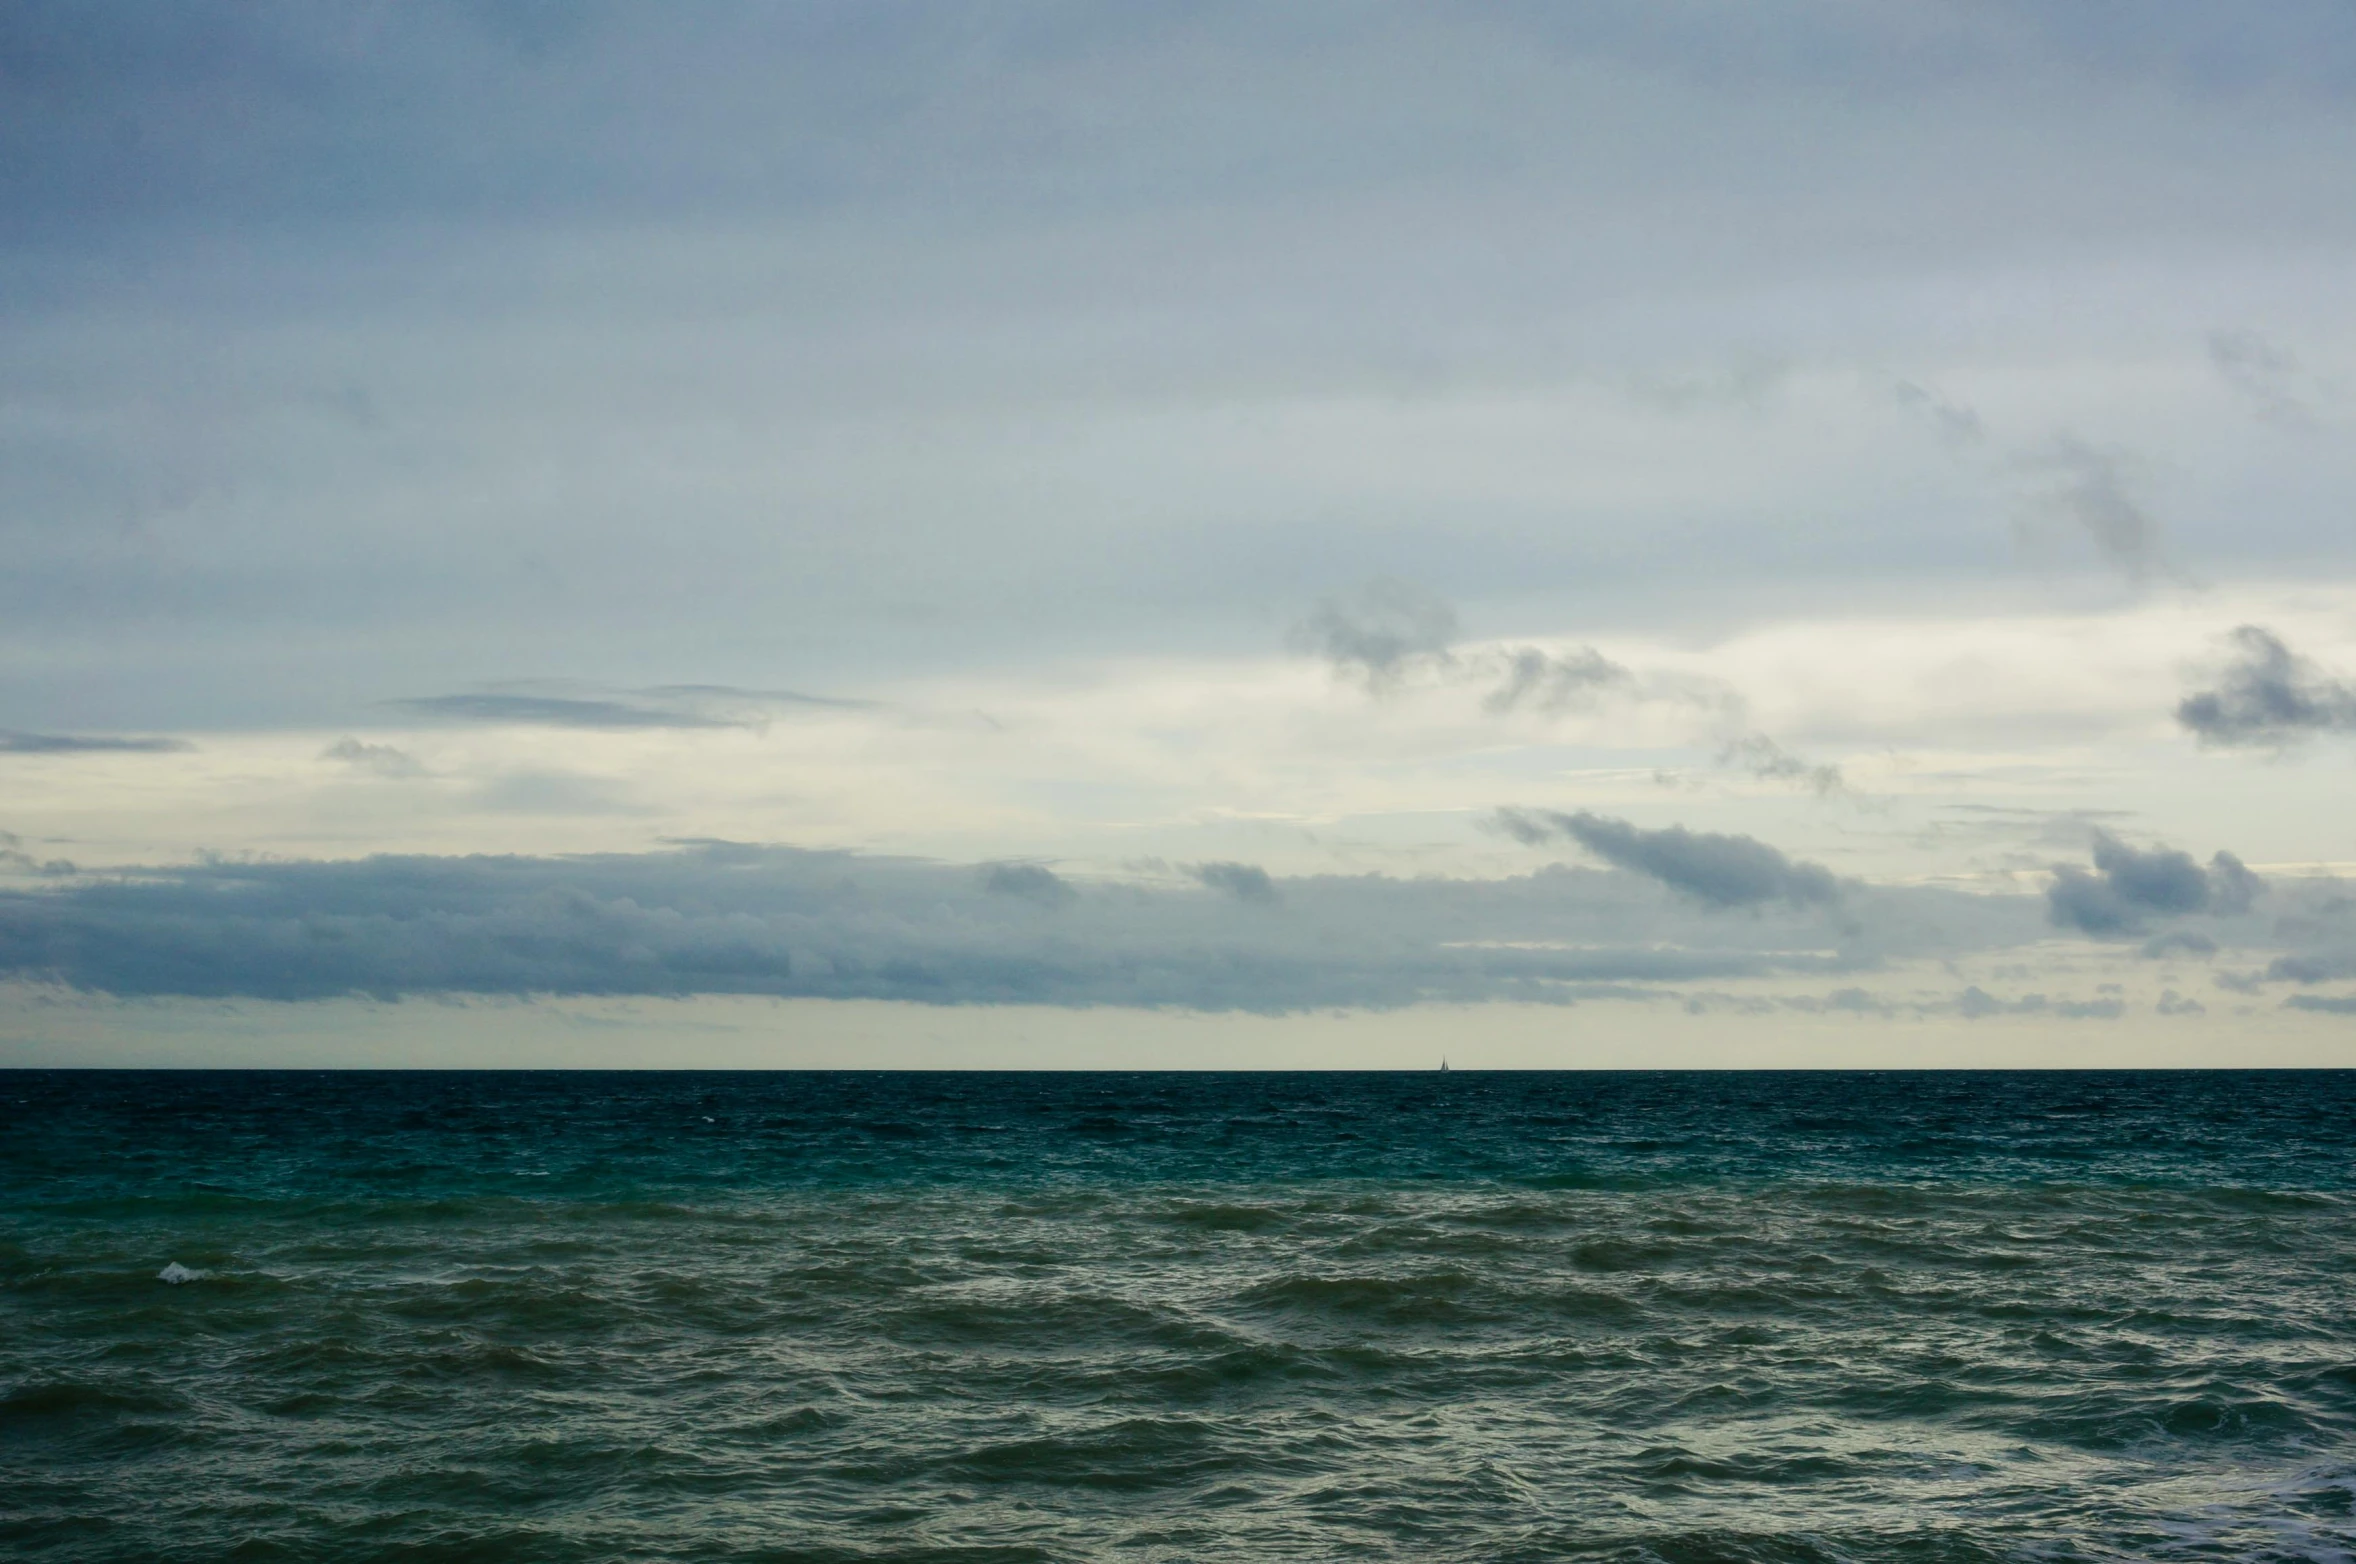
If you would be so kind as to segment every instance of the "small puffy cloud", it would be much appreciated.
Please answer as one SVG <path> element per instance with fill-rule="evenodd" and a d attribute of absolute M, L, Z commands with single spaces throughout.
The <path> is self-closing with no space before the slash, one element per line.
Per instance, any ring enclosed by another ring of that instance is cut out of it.
<path fill-rule="evenodd" d="M 1713 907 L 1748 907 L 1778 900 L 1801 906 L 1830 903 L 1839 897 L 1839 881 L 1820 865 L 1792 859 L 1773 847 L 1744 835 L 1692 832 L 1681 826 L 1648 831 L 1623 821 L 1583 811 L 1575 813 L 1508 808 L 1497 811 L 1497 824 L 1515 839 L 1533 846 L 1556 840 L 1571 840 L 1614 867 L 1644 875 Z"/>
<path fill-rule="evenodd" d="M 1275 883 L 1262 867 L 1236 862 L 1209 862 L 1196 865 L 1190 871 L 1195 879 L 1206 888 L 1223 893 L 1243 902 L 1266 905 L 1277 901 Z"/>
<path fill-rule="evenodd" d="M 2047 893 L 2049 920 L 2056 926 L 2102 937 L 2140 933 L 2149 919 L 2203 913 L 2230 917 L 2247 911 L 2266 883 L 2231 853 L 2219 851 L 2205 868 L 2183 851 L 2165 848 L 2137 849 L 2104 831 L 2095 833 L 2093 873 L 2074 865 L 2056 865 Z"/>
<path fill-rule="evenodd" d="M 1045 908 L 1061 907 L 1075 901 L 1078 893 L 1068 882 L 1043 865 L 1025 863 L 998 863 L 984 866 L 980 877 L 984 890 L 991 895 L 1015 898 Z"/>
<path fill-rule="evenodd" d="M 388 779 L 409 779 L 427 775 L 426 768 L 410 754 L 394 746 L 367 742 L 345 736 L 321 751 L 320 759 L 337 762 Z"/>
<path fill-rule="evenodd" d="M 2257 625 L 2244 625 L 2231 632 L 2232 656 L 2217 678 L 2216 687 L 2187 696 L 2176 708 L 2176 719 L 2204 744 L 2223 746 L 2280 746 L 2311 734 L 2356 733 L 2356 686 L 2327 674 L 2309 660 L 2293 652 L 2277 635 Z"/>
<path fill-rule="evenodd" d="M 0 729 L 0 754 L 51 755 L 123 753 L 177 753 L 192 750 L 192 744 L 179 738 L 54 734 Z"/>

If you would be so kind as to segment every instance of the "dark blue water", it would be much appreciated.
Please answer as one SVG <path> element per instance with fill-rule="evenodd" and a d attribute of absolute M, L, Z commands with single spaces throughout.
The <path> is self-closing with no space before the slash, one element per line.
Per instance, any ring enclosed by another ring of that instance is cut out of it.
<path fill-rule="evenodd" d="M 2356 1083 L 2349 1074 L 1512 1075 L 212 1074 L 19 1072 L 0 1076 L 0 1556 L 46 1560 L 2083 1559 L 2356 1557 Z"/>

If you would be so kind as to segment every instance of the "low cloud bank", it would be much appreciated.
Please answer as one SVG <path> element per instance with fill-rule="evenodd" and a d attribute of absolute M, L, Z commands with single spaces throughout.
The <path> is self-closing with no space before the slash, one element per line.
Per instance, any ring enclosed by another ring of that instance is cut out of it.
<path fill-rule="evenodd" d="M 0 977 L 122 996 L 313 1000 L 347 996 L 728 995 L 1260 1011 L 1657 998 L 1758 1013 L 1813 1009 L 1876 1014 L 1995 1013 L 1976 999 L 1867 993 L 1857 978 L 1901 965 L 2034 950 L 2051 938 L 2049 900 L 1842 881 L 1746 838 L 1639 829 L 1599 816 L 1508 815 L 1537 840 L 1574 842 L 1621 868 L 1554 864 L 1508 879 L 1277 876 L 1245 863 L 1194 864 L 1179 881 L 1092 881 L 1028 863 L 967 864 L 706 841 L 662 852 L 554 857 L 381 857 L 351 861 L 210 862 L 97 875 L 38 860 L 10 838 L 0 843 Z M 2211 934 L 2155 954 L 2217 960 L 2217 985 L 2243 995 L 2289 983 L 2328 1013 L 2346 996 L 2322 987 L 2356 977 L 2356 900 L 2341 881 L 2286 882 L 2246 912 L 2238 879 L 2176 853 L 2116 848 L 2099 864 L 2101 886 L 2154 917 L 2201 902 Z M 2002 1012 L 2093 1018 L 2115 1007 L 2061 994 L 2003 1001 Z M 1724 985 L 1762 979 L 1815 980 L 1835 997 L 1730 996 Z"/>
<path fill-rule="evenodd" d="M 2026 943 L 2039 937 L 2034 901 L 1912 889 L 1850 893 L 1886 902 L 1880 914 L 1834 930 L 1807 901 L 1830 876 L 1772 855 L 1769 872 L 1785 894 L 1731 920 L 1665 887 L 1727 869 L 1677 867 L 1676 853 L 1639 835 L 1629 855 L 1653 866 L 1643 874 L 1557 865 L 1505 880 L 1277 877 L 1243 864 L 1200 864 L 1183 885 L 1075 882 L 1037 864 L 951 865 L 920 860 L 708 842 L 665 852 L 574 857 L 383 857 L 344 862 L 213 862 L 0 890 L 0 976 L 118 994 L 311 999 L 347 995 L 726 994 L 1266 1010 L 1500 1000 L 1570 1002 L 1612 986 L 1864 971 L 1883 961 Z M 1695 864 L 1716 865 L 1724 851 L 1713 838 L 1691 838 L 1683 850 Z M 1624 840 L 1609 828 L 1581 826 L 1602 842 Z M 1711 878 L 1721 897 L 1751 894 Z"/>

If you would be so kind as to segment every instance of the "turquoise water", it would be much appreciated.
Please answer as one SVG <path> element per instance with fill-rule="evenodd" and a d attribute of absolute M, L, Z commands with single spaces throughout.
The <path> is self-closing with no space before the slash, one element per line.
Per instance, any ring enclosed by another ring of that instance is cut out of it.
<path fill-rule="evenodd" d="M 43 1560 L 2289 1559 L 2356 1557 L 2356 1081 L 2341 1073 L 1734 1075 L 229 1074 L 17 1072 L 0 1076 L 0 1555 Z"/>

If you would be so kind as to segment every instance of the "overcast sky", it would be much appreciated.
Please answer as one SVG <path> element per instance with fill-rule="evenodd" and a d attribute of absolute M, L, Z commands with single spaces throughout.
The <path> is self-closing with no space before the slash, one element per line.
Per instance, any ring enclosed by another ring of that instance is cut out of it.
<path fill-rule="evenodd" d="M 448 1062 L 647 1063 L 1598 1063 L 1672 1048 L 1682 1062 L 2356 1062 L 2356 11 L 2341 0 L 1360 4 L 14 3 L 0 18 L 0 1062 Z"/>

